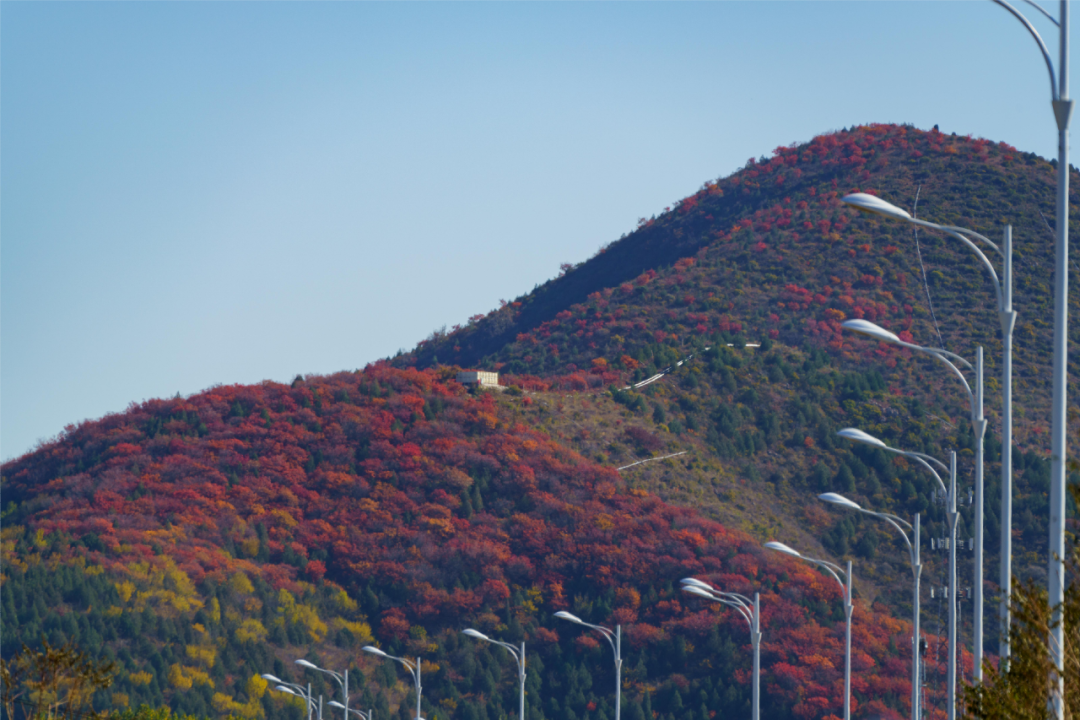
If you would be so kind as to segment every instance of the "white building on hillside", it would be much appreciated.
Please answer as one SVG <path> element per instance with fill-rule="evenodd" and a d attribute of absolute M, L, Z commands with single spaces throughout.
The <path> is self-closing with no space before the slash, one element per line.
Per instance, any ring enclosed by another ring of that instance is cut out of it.
<path fill-rule="evenodd" d="M 499 387 L 498 372 L 478 371 L 460 371 L 456 377 L 457 381 L 465 385 L 474 384 L 484 387 Z"/>

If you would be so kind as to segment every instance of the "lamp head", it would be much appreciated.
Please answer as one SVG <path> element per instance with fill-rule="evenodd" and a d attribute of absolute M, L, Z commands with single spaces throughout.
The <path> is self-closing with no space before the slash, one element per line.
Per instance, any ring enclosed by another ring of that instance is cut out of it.
<path fill-rule="evenodd" d="M 864 212 L 901 220 L 912 220 L 911 215 L 902 209 L 875 196 L 864 193 L 854 193 L 843 197 L 842 202 L 856 209 Z"/>
<path fill-rule="evenodd" d="M 880 341 L 897 344 L 903 343 L 897 335 L 871 322 L 861 319 L 853 319 L 841 322 L 841 328 L 863 334 Z"/>
<path fill-rule="evenodd" d="M 275 690 L 283 692 L 294 695 L 301 696 L 292 689 L 282 685 L 278 685 Z"/>
<path fill-rule="evenodd" d="M 269 673 L 264 674 L 260 675 L 261 678 L 275 683 L 283 683 L 284 681 Z"/>
<path fill-rule="evenodd" d="M 860 506 L 854 502 L 836 493 L 828 492 L 819 495 L 818 498 L 827 502 L 836 504 L 856 510 L 861 510 Z"/>
<path fill-rule="evenodd" d="M 800 553 L 792 548 L 782 543 L 775 541 L 769 541 L 764 544 L 764 547 L 797 557 L 802 557 Z"/>
<path fill-rule="evenodd" d="M 687 578 L 683 578 L 680 582 L 685 586 L 697 587 L 704 590 L 710 591 L 714 588 L 704 582 L 692 577 Z"/>
<path fill-rule="evenodd" d="M 384 652 L 376 647 L 368 645 L 370 646 L 364 646 L 361 650 L 383 657 L 390 657 Z"/>
<path fill-rule="evenodd" d="M 847 439 L 887 449 L 888 447 L 883 441 L 864 432 L 855 428 L 844 428 L 837 432 L 837 435 Z"/>
<path fill-rule="evenodd" d="M 294 663 L 303 667 L 311 669 L 320 670 L 317 666 L 310 662 L 304 659 L 298 659 L 294 661 Z"/>
<path fill-rule="evenodd" d="M 336 701 L 328 701 L 328 705 L 332 707 L 343 709 L 345 709 L 345 707 L 341 704 Z"/>
<path fill-rule="evenodd" d="M 470 637 L 483 640 L 489 640 L 488 636 L 472 628 L 465 629 L 462 633 Z"/>
<path fill-rule="evenodd" d="M 682 590 L 686 592 L 710 599 L 714 599 L 711 593 L 707 590 L 701 587 L 694 585 L 683 585 Z"/>
<path fill-rule="evenodd" d="M 564 611 L 560 611 L 553 614 L 557 618 L 566 620 L 580 624 L 585 624 L 582 620 L 576 616 L 570 613 Z"/>

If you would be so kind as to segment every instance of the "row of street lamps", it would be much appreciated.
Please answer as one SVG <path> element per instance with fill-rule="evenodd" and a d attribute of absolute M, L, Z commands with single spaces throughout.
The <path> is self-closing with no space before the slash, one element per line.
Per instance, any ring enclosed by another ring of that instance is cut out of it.
<path fill-rule="evenodd" d="M 916 219 L 877 197 L 858 193 L 842 198 L 851 207 L 948 233 L 973 249 L 994 280 L 1004 340 L 1003 387 L 1001 608 L 1002 623 L 1001 658 L 1008 657 L 1009 589 L 1011 574 L 1011 347 L 1016 314 L 1012 307 L 1011 226 L 1006 228 L 1003 250 L 985 237 L 964 228 L 939 225 Z M 976 682 L 982 679 L 983 632 L 983 491 L 984 439 L 987 423 L 983 413 L 983 347 L 977 347 L 975 367 L 963 358 L 942 349 L 928 348 L 901 340 L 897 335 L 866 320 L 856 319 L 842 322 L 842 328 L 930 356 L 943 363 L 960 380 L 968 397 L 972 424 L 977 439 L 975 468 L 974 675 Z M 896 449 L 858 429 L 846 428 L 837 433 L 842 437 L 909 458 L 925 467 L 933 476 L 948 503 L 947 516 L 949 530 L 947 703 L 949 720 L 955 720 L 957 652 L 956 585 L 956 531 L 959 514 L 957 508 L 956 455 L 952 451 L 948 467 L 929 455 Z M 920 626 L 920 515 L 916 512 L 913 525 L 895 515 L 868 510 L 836 493 L 823 493 L 819 499 L 886 520 L 898 530 L 908 546 L 914 582 L 912 654 L 912 719 L 921 719 L 919 658 Z M 740 594 L 721 591 L 692 577 L 682 580 L 686 592 L 735 608 L 749 625 L 754 656 L 752 699 L 752 720 L 760 720 L 760 606 L 758 593 L 752 599 Z M 845 647 L 844 720 L 850 720 L 851 664 L 852 573 L 850 560 L 845 570 L 830 562 L 807 557 L 775 540 L 764 546 L 806 560 L 827 570 L 841 586 L 846 620 Z M 621 694 L 621 625 L 613 630 L 586 622 L 569 612 L 557 612 L 555 616 L 601 633 L 614 653 L 616 677 L 615 720 L 620 720 Z M 517 664 L 520 684 L 519 719 L 524 720 L 525 658 L 524 642 L 518 648 L 470 628 L 463 631 L 467 636 L 501 646 L 509 651 Z M 373 646 L 365 646 L 362 650 L 402 664 L 413 679 L 416 692 L 416 718 L 421 719 L 421 661 L 390 655 Z M 320 668 L 305 660 L 295 661 L 303 667 L 331 675 L 342 689 L 344 703 L 328 703 L 365 720 L 372 720 L 371 714 L 349 708 L 348 671 L 341 674 Z M 306 699 L 309 720 L 315 708 L 322 719 L 322 701 L 316 706 L 309 687 L 287 683 L 271 675 L 262 676 L 278 685 L 275 689 Z M 987 243 L 1004 258 L 1004 281 L 999 282 L 992 264 L 968 236 Z M 957 364 L 975 372 L 974 391 Z M 931 464 L 949 472 L 949 488 Z M 846 582 L 837 575 L 843 572 Z"/>
<path fill-rule="evenodd" d="M 1051 628 L 1048 643 L 1052 665 L 1049 707 L 1052 718 L 1064 718 L 1064 624 L 1063 619 L 1066 491 L 1069 222 L 1069 130 L 1073 102 L 1069 96 L 1069 1 L 1060 0 L 1057 20 L 1031 0 L 1025 0 L 1058 27 L 1059 39 L 1057 71 L 1047 46 L 1031 22 L 1006 0 L 991 0 L 1021 22 L 1036 43 L 1046 65 L 1051 88 L 1051 103 L 1058 133 L 1058 146 L 1055 223 L 1054 319 L 1051 420 L 1051 471 L 1049 501 L 1048 599 L 1051 610 Z M 1005 228 L 1003 249 L 977 233 L 961 228 L 937 225 L 913 218 L 908 213 L 872 196 L 857 194 L 844 199 L 854 207 L 945 233 L 961 241 L 974 251 L 993 278 L 1003 342 L 1002 431 L 1000 535 L 1001 541 L 1000 594 L 1000 663 L 1009 662 L 1009 635 L 1011 623 L 1012 465 L 1012 336 L 1016 318 L 1012 305 L 1012 238 L 1010 225 Z M 981 405 L 982 383 L 980 361 L 978 415 L 973 407 L 973 426 L 978 436 L 980 454 L 976 462 L 976 538 L 974 644 L 974 680 L 982 681 L 983 639 L 983 486 L 982 438 L 986 427 Z M 999 281 L 993 266 L 971 239 L 981 240 L 1002 255 L 1004 277 Z M 950 605 L 955 604 L 955 596 L 950 596 Z"/>
<path fill-rule="evenodd" d="M 1030 22 L 1005 0 L 992 0 L 1021 22 L 1039 46 L 1050 75 L 1052 105 L 1058 130 L 1054 339 L 1053 343 L 1049 576 L 1049 601 L 1054 615 L 1049 645 L 1056 675 L 1051 678 L 1051 713 L 1056 718 L 1064 717 L 1063 630 L 1061 611 L 1064 594 L 1064 559 L 1068 289 L 1068 202 L 1069 176 L 1068 132 L 1072 107 L 1068 86 L 1068 1 L 1060 0 L 1059 19 L 1054 21 L 1060 31 L 1058 73 L 1043 40 Z M 843 198 L 851 207 L 941 232 L 961 241 L 973 251 L 993 279 L 1003 340 L 1002 402 L 1000 623 L 1001 627 L 1000 658 L 1007 663 L 1009 651 L 1011 571 L 1012 393 L 1012 336 L 1017 316 L 1012 305 L 1012 226 L 1006 226 L 1002 248 L 983 236 L 968 229 L 925 222 L 874 196 L 856 193 Z M 983 412 L 983 351 L 977 347 L 974 392 L 952 359 L 972 370 L 970 363 L 951 353 L 906 343 L 894 334 L 863 320 L 844 322 L 845 328 L 928 355 L 945 363 L 962 382 L 970 398 L 972 425 L 978 439 L 975 476 L 974 679 L 981 682 L 983 650 L 983 440 L 987 424 Z M 912 720 L 921 720 L 919 662 L 920 515 L 915 513 L 913 526 L 897 516 L 868 510 L 835 493 L 824 493 L 820 499 L 886 520 L 900 532 L 909 550 L 914 583 L 912 702 Z M 749 624 L 754 655 L 753 692 L 753 720 L 759 720 L 760 628 L 760 602 L 757 592 L 752 599 L 740 594 L 724 592 L 693 578 L 682 580 L 686 592 L 735 608 Z M 948 519 L 950 533 L 948 711 L 950 720 L 955 719 L 956 645 L 956 459 L 953 451 L 949 462 Z M 850 720 L 852 572 L 849 560 L 843 582 L 837 565 L 805 556 L 780 542 L 768 542 L 765 547 L 815 563 L 829 572 L 842 587 L 846 620 L 844 720 Z M 621 631 L 590 624 L 569 613 L 559 612 L 556 616 L 599 632 L 613 649 L 616 669 L 616 718 L 620 720 L 621 670 Z M 859 430 L 847 428 L 840 435 L 917 461 L 932 473 L 943 491 L 944 483 L 930 463 L 946 468 L 940 461 L 920 453 L 898 450 Z M 525 643 L 518 648 L 468 628 L 465 635 L 507 648 L 518 664 L 520 687 L 519 720 L 524 720 Z M 332 700 L 329 705 L 366 720 L 373 720 L 373 714 L 349 708 L 348 671 L 339 674 L 298 659 L 298 665 L 332 676 L 342 690 L 344 705 Z M 371 645 L 363 650 L 400 663 L 408 670 L 416 686 L 416 719 L 421 720 L 421 662 L 389 655 Z M 309 682 L 306 688 L 266 674 L 261 677 L 277 684 L 275 689 L 305 698 L 309 720 L 316 707 Z M 1000 281 L 993 265 L 973 240 L 980 240 L 1001 255 L 1004 276 Z M 318 719 L 322 717 L 322 697 L 317 704 Z"/>

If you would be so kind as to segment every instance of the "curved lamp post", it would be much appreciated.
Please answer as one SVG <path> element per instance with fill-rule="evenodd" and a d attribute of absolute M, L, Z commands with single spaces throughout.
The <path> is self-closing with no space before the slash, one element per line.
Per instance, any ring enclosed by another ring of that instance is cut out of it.
<path fill-rule="evenodd" d="M 908 547 L 914 583 L 913 602 L 913 628 L 912 693 L 911 706 L 912 720 L 921 720 L 919 659 L 920 621 L 920 581 L 922 567 L 920 557 L 920 516 L 917 512 L 914 517 L 914 526 L 895 515 L 878 512 L 863 508 L 856 503 L 836 493 L 818 494 L 819 499 L 856 511 L 886 520 L 890 524 L 900 533 Z M 908 537 L 908 531 L 912 531 L 912 538 Z"/>
<path fill-rule="evenodd" d="M 841 587 L 843 598 L 846 621 L 845 638 L 845 660 L 843 720 L 850 720 L 851 674 L 851 623 L 853 607 L 852 596 L 852 562 L 847 560 L 846 571 L 839 566 L 830 562 L 805 556 L 785 544 L 775 541 L 765 542 L 764 547 L 790 555 L 822 567 L 831 574 Z M 837 573 L 844 573 L 847 582 L 842 581 Z"/>
<path fill-rule="evenodd" d="M 1069 17 L 1067 0 L 1060 0 L 1057 22 L 1036 5 L 1032 4 L 1058 25 L 1059 33 L 1058 77 L 1055 78 L 1053 61 L 1045 44 L 1031 23 L 1005 0 L 992 0 L 1021 22 L 1036 42 L 1047 66 L 1050 81 L 1052 106 L 1058 131 L 1057 195 L 1056 199 L 1055 298 L 1053 351 L 1053 391 L 1051 419 L 1051 466 L 1049 535 L 1048 600 L 1051 608 L 1050 655 L 1056 669 L 1056 677 L 1050 677 L 1053 688 L 1051 706 L 1053 717 L 1064 718 L 1064 630 L 1061 613 L 1064 601 L 1064 587 L 1066 471 L 1068 312 L 1069 221 L 1069 126 L 1073 103 L 1069 96 Z M 1011 586 L 1005 585 L 1002 592 L 1008 593 Z"/>
<path fill-rule="evenodd" d="M 955 720 L 956 708 L 957 619 L 956 614 L 956 527 L 959 515 L 956 506 L 956 453 L 951 451 L 949 468 L 950 484 L 947 491 L 940 476 L 930 463 L 944 469 L 945 465 L 931 456 L 920 453 L 899 450 L 886 445 L 883 441 L 855 428 L 845 428 L 836 433 L 842 437 L 874 446 L 889 452 L 913 459 L 927 469 L 933 476 L 948 499 L 947 517 L 949 528 L 949 603 L 948 623 L 949 643 L 947 673 L 948 720 Z M 864 510 L 851 501 L 830 492 L 818 497 L 824 500 L 846 504 L 850 507 L 891 520 L 900 520 L 896 516 Z M 916 667 L 918 662 L 918 644 L 920 637 L 916 634 L 913 645 Z M 916 529 L 915 552 L 918 548 L 918 534 Z M 919 514 L 915 515 L 917 530 L 919 523 Z M 913 546 L 908 540 L 909 549 Z M 833 498 L 840 498 L 841 502 Z"/>
<path fill-rule="evenodd" d="M 974 682 L 982 682 L 983 635 L 983 603 L 984 493 L 984 440 L 987 423 L 984 415 L 983 348 L 979 346 L 976 353 L 975 380 L 975 391 L 973 392 L 962 372 L 949 358 L 953 358 L 970 369 L 971 365 L 959 356 L 940 349 L 928 348 L 905 342 L 892 333 L 868 321 L 862 320 L 852 320 L 841 323 L 843 327 L 879 340 L 902 346 L 933 357 L 945 364 L 960 380 L 969 399 L 972 426 L 976 436 L 975 481 L 975 549 L 973 570 L 974 604 L 973 632 Z"/>
<path fill-rule="evenodd" d="M 362 720 L 372 720 L 373 716 L 370 707 L 366 714 L 362 711 L 346 707 L 336 701 L 329 701 L 327 704 L 332 707 L 344 710 L 349 713 L 356 715 Z"/>
<path fill-rule="evenodd" d="M 310 684 L 307 685 L 306 692 L 304 686 L 283 681 L 270 674 L 263 674 L 259 676 L 266 680 L 277 683 L 274 690 L 296 696 L 304 699 L 308 710 L 308 720 L 311 720 L 312 712 L 315 707 Z M 320 696 L 317 719 L 322 720 L 322 696 Z"/>
<path fill-rule="evenodd" d="M 760 623 L 760 609 L 759 594 L 755 592 L 753 600 L 741 594 L 720 591 L 708 584 L 694 578 L 685 578 L 681 580 L 683 591 L 735 608 L 748 624 L 750 631 L 753 650 L 752 703 L 752 720 L 760 720 L 760 642 L 761 638 Z"/>
<path fill-rule="evenodd" d="M 502 647 L 508 651 L 514 659 L 518 667 L 520 688 L 519 699 L 519 720 L 524 720 L 525 704 L 525 682 L 526 678 L 525 665 L 525 645 L 522 640 L 520 648 L 516 648 L 511 644 L 493 639 L 474 629 L 470 628 L 463 631 L 466 636 L 494 644 Z"/>
<path fill-rule="evenodd" d="M 614 632 L 605 627 L 588 623 L 568 612 L 560 611 L 553 614 L 557 618 L 566 620 L 597 631 L 605 638 L 613 650 L 615 662 L 616 678 L 615 711 L 615 720 L 620 720 L 621 698 L 621 625 L 617 625 Z"/>
<path fill-rule="evenodd" d="M 373 646 L 364 646 L 362 650 L 384 658 L 393 660 L 403 665 L 409 672 L 414 682 L 417 696 L 416 703 L 416 720 L 423 720 L 421 716 L 421 694 L 422 690 L 421 681 L 421 659 L 417 656 L 415 664 L 411 661 L 407 659 L 387 654 L 378 648 Z"/>
<path fill-rule="evenodd" d="M 344 710 L 344 716 L 345 720 L 349 720 L 349 701 L 348 670 L 346 669 L 343 674 L 321 668 L 304 659 L 298 659 L 293 662 L 304 668 L 330 675 L 337 682 L 343 693 L 344 705 L 339 706 Z M 330 701 L 330 705 L 337 707 L 340 704 Z"/>
<path fill-rule="evenodd" d="M 1012 350 L 1013 334 L 1017 313 L 1013 310 L 1012 295 L 1012 226 L 1007 224 L 1004 231 L 1003 248 L 999 247 L 984 236 L 968 229 L 941 225 L 913 218 L 904 211 L 879 198 L 861 193 L 856 193 L 844 197 L 842 201 L 854 208 L 886 217 L 900 219 L 915 225 L 940 231 L 960 240 L 973 250 L 990 274 L 995 289 L 1003 342 L 1002 387 L 1002 432 L 1000 538 L 1001 543 L 1000 574 L 999 579 L 1001 590 L 999 613 L 1001 621 L 1001 657 L 1008 656 L 1009 594 L 1011 584 L 1012 408 Z M 981 561 L 983 544 L 983 486 L 980 461 L 976 484 L 976 551 L 975 604 L 974 673 L 976 682 L 982 681 L 982 636 L 983 590 Z M 992 264 L 970 238 L 981 240 L 996 251 L 1002 258 L 1003 276 L 1000 282 Z M 985 419 L 979 432 L 985 433 Z M 973 423 L 977 422 L 973 411 Z"/>

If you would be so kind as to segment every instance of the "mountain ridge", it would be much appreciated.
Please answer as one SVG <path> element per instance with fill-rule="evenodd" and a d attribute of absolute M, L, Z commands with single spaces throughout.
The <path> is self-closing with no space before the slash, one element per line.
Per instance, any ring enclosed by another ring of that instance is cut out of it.
<path fill-rule="evenodd" d="M 700 720 L 748 709 L 747 638 L 735 619 L 687 603 L 672 583 L 698 572 L 734 590 L 764 593 L 769 628 L 763 662 L 769 717 L 829 718 L 838 714 L 838 589 L 806 566 L 763 552 L 759 542 L 774 538 L 830 558 L 856 557 L 857 718 L 903 714 L 911 649 L 904 636 L 911 601 L 902 557 L 886 551 L 899 540 L 864 518 L 827 511 L 806 499 L 827 489 L 900 514 L 924 513 L 924 544 L 941 532 L 943 518 L 927 478 L 898 458 L 836 440 L 836 429 L 854 425 L 904 447 L 934 454 L 957 449 L 965 479 L 971 471 L 973 439 L 955 388 L 906 351 L 845 336 L 839 321 L 862 316 L 922 342 L 936 333 L 914 256 L 922 255 L 938 325 L 954 346 L 984 342 L 992 375 L 996 340 L 975 325 L 993 314 L 986 285 L 958 249 L 935 240 L 913 255 L 906 229 L 854 214 L 838 198 L 848 190 L 874 191 L 895 202 L 918 193 L 936 220 L 970 224 L 987 209 L 1011 213 L 1019 229 L 1017 379 L 1016 487 L 1017 575 L 1038 577 L 1046 468 L 1038 409 L 1048 396 L 1040 380 L 1049 251 L 1031 238 L 1041 206 L 1014 188 L 1046 192 L 1049 164 L 1002 144 L 891 125 L 872 124 L 785 148 L 713 183 L 557 279 L 463 327 L 423 340 L 415 350 L 350 373 L 256 385 L 218 387 L 184 398 L 152 401 L 67 429 L 62 437 L 3 465 L 4 657 L 21 640 L 79 638 L 119 660 L 123 671 L 111 703 L 167 702 L 183 712 L 298 718 L 299 709 L 251 679 L 268 670 L 289 680 L 290 654 L 352 667 L 378 715 L 409 717 L 409 693 L 389 667 L 355 652 L 368 641 L 426 658 L 426 718 L 492 720 L 515 707 L 514 678 L 488 651 L 458 637 L 465 621 L 534 648 L 529 720 L 609 720 L 613 711 L 601 647 L 550 620 L 551 611 L 567 608 L 595 622 L 625 623 L 629 645 L 642 648 L 624 687 L 629 720 Z M 498 369 L 508 387 L 502 394 L 468 391 L 453 379 L 462 365 Z M 641 391 L 621 389 L 691 355 L 693 359 Z M 995 497 L 995 464 L 1001 451 L 988 435 L 987 498 Z M 941 606 L 926 603 L 926 624 L 939 651 Z M 928 671 L 931 697 L 940 695 L 944 668 L 935 660 Z M 941 582 L 941 558 L 929 556 L 925 584 Z M 992 547 L 997 514 L 987 507 L 987 536 Z"/>

